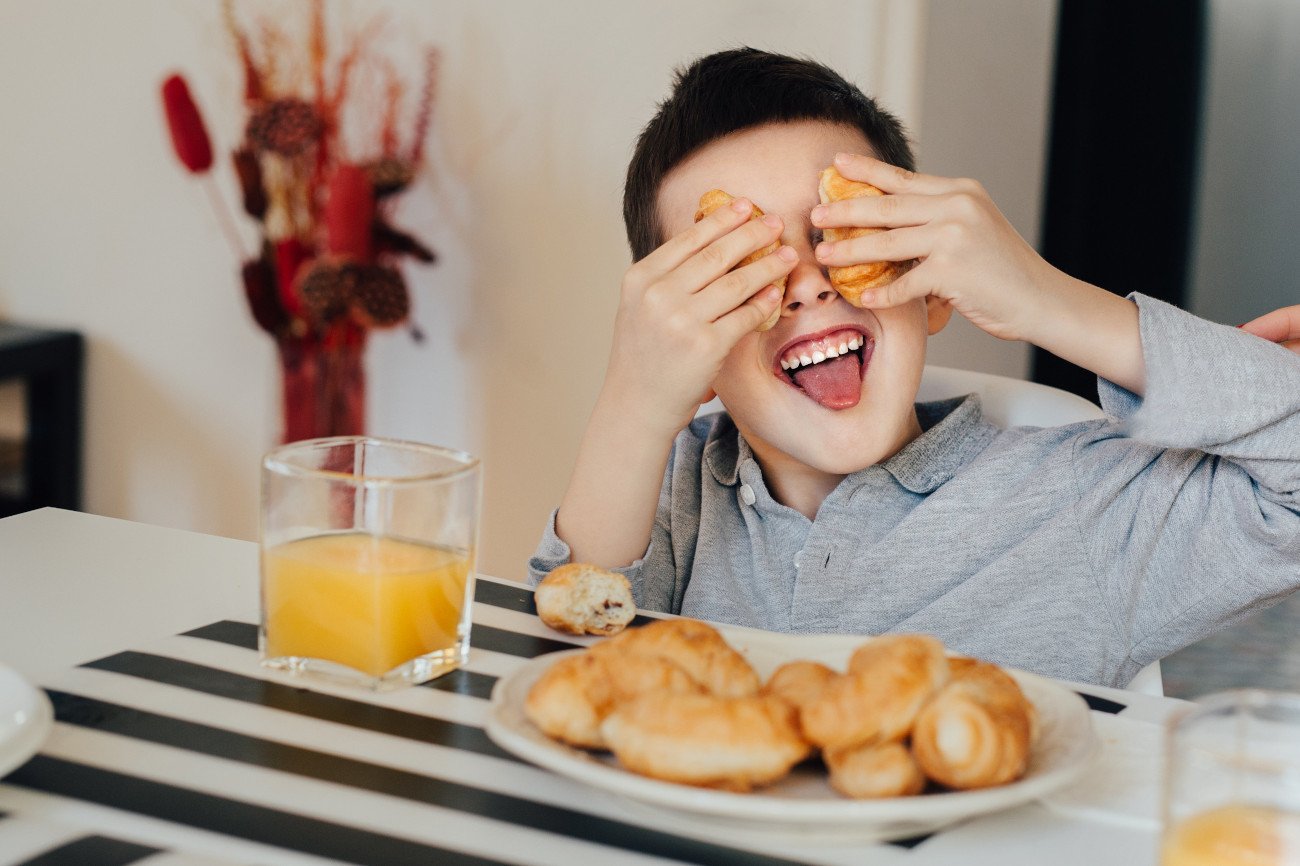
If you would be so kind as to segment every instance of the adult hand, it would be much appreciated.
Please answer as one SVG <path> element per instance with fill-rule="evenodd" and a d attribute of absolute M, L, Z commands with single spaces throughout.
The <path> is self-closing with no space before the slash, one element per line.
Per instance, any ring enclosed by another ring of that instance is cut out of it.
<path fill-rule="evenodd" d="M 1278 344 L 1300 355 L 1300 305 L 1294 305 L 1275 310 L 1240 326 L 1243 330 Z"/>

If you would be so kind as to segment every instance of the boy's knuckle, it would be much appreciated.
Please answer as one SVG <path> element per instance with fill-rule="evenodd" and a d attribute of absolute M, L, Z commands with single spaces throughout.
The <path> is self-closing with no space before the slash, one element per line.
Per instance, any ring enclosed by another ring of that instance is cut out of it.
<path fill-rule="evenodd" d="M 912 182 L 915 177 L 915 172 L 900 166 L 894 166 L 894 173 L 897 181 L 904 184 Z"/>
<path fill-rule="evenodd" d="M 715 269 L 719 268 L 727 264 L 727 256 L 723 250 L 717 245 L 710 245 L 702 250 L 699 254 L 701 262 Z"/>

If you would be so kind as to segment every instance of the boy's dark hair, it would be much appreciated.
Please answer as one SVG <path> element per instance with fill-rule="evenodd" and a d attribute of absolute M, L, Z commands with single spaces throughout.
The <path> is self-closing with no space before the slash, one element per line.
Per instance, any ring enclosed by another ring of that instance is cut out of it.
<path fill-rule="evenodd" d="M 624 218 L 634 262 L 642 259 L 662 243 L 655 197 L 665 175 L 697 149 L 728 134 L 767 123 L 812 120 L 843 124 L 860 130 L 875 149 L 877 158 L 914 171 L 914 157 L 902 122 L 829 67 L 809 59 L 790 57 L 746 47 L 713 53 L 678 71 L 673 91 L 641 133 L 629 165 L 624 194 Z"/>

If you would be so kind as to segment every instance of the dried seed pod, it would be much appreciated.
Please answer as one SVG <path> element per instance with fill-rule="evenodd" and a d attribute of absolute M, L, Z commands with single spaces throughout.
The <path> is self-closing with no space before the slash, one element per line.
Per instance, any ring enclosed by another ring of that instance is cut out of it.
<path fill-rule="evenodd" d="M 306 312 L 316 323 L 327 324 L 346 314 L 353 297 L 356 265 L 338 264 L 318 259 L 304 273 L 298 288 Z"/>
<path fill-rule="evenodd" d="M 375 197 L 383 197 L 397 193 L 406 188 L 415 177 L 415 168 L 411 163 L 392 157 L 384 157 L 365 164 L 363 167 L 373 186 Z"/>
<path fill-rule="evenodd" d="M 410 300 L 408 291 L 400 272 L 393 268 L 379 265 L 352 266 L 356 277 L 352 289 L 352 306 L 354 317 L 366 327 L 386 327 L 395 325 L 406 319 L 410 312 Z"/>
<path fill-rule="evenodd" d="M 315 108 L 304 100 L 293 98 L 283 98 L 260 104 L 250 116 L 246 132 L 247 139 L 255 148 L 291 157 L 301 153 L 316 143 L 323 129 L 323 122 Z"/>

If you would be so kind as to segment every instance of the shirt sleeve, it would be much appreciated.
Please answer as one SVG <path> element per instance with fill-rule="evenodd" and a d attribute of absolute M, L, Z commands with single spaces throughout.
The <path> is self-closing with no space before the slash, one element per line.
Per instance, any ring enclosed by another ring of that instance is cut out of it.
<path fill-rule="evenodd" d="M 650 541 L 642 557 L 625 566 L 610 569 L 627 577 L 639 608 L 661 612 L 675 613 L 679 608 L 674 549 L 671 529 L 673 480 L 679 449 L 674 447 L 662 484 Z M 556 508 L 551 513 L 538 548 L 528 562 L 529 584 L 535 586 L 553 569 L 571 561 L 571 547 L 556 533 Z"/>
<path fill-rule="evenodd" d="M 1300 583 L 1300 356 L 1232 327 L 1212 323 L 1154 299 L 1135 294 L 1146 373 L 1146 394 L 1141 398 L 1103 379 L 1099 383 L 1100 398 L 1110 422 L 1091 426 L 1075 440 L 1073 462 L 1080 528 L 1116 628 L 1127 636 L 1135 665 L 1148 664 L 1282 599 Z"/>

